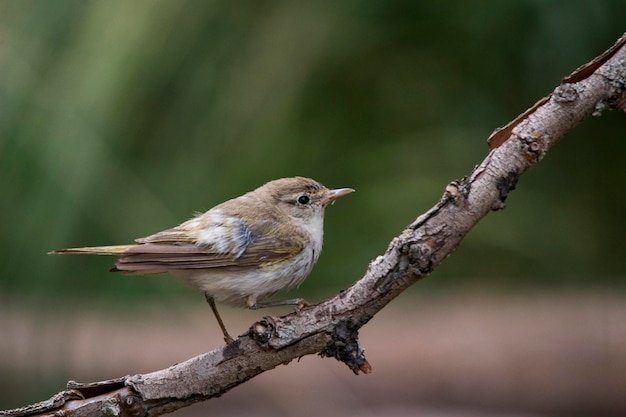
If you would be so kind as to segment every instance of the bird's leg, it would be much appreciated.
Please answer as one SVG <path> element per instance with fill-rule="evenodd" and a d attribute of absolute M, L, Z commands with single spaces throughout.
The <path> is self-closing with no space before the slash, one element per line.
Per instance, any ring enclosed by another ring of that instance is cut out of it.
<path fill-rule="evenodd" d="M 214 314 L 223 333 L 224 337 L 224 341 L 228 344 L 232 342 L 233 342 L 233 338 L 229 335 L 221 318 L 217 310 L 213 297 L 207 293 L 205 293 L 205 297 Z"/>
<path fill-rule="evenodd" d="M 279 306 L 288 305 L 294 305 L 297 313 L 299 314 L 301 309 L 305 307 L 310 305 L 305 299 L 301 298 L 297 298 L 293 299 L 272 301 L 260 303 L 256 302 L 254 299 L 248 298 L 246 303 L 249 309 L 254 310 L 263 308 Z"/>

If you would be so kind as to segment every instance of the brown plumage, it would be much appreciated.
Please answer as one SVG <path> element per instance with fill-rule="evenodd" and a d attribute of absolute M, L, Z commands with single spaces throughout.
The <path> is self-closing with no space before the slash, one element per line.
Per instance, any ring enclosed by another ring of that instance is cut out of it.
<path fill-rule="evenodd" d="M 312 179 L 297 177 L 273 181 L 237 198 L 225 202 L 175 227 L 136 240 L 137 244 L 59 249 L 49 254 L 83 254 L 114 255 L 118 257 L 113 270 L 132 275 L 156 274 L 169 272 L 203 291 L 217 318 L 227 342 L 231 340 L 217 312 L 213 300 L 255 308 L 278 304 L 304 304 L 301 299 L 262 304 L 257 302 L 279 291 L 298 285 L 304 280 L 317 260 L 321 251 L 323 235 L 323 218 L 325 208 L 340 197 L 354 191 L 349 188 L 330 190 Z"/>

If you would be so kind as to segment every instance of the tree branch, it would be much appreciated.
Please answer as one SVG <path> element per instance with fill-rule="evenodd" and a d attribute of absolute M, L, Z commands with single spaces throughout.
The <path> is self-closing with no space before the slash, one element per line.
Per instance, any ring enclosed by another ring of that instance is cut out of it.
<path fill-rule="evenodd" d="M 541 160 L 548 150 L 573 127 L 587 116 L 612 108 L 624 111 L 626 106 L 626 33 L 608 50 L 564 79 L 556 89 L 503 128 L 495 131 L 489 139 L 490 152 L 467 178 L 449 183 L 440 201 L 431 209 L 419 217 L 391 242 L 385 254 L 371 262 L 364 277 L 347 290 L 324 302 L 281 317 L 267 317 L 252 325 L 248 332 L 230 344 L 159 371 L 93 383 L 81 384 L 70 381 L 66 390 L 43 402 L 14 410 L 0 411 L 0 415 L 21 416 L 38 416 L 70 413 L 74 416 L 114 415 L 119 416 L 157 416 L 219 395 L 265 371 L 305 355 L 317 353 L 325 357 L 334 357 L 343 362 L 355 373 L 368 373 L 371 369 L 358 342 L 358 330 L 387 304 L 416 281 L 430 274 L 439 263 L 453 252 L 466 234 L 486 213 L 504 208 L 507 195 L 514 189 L 520 175 Z"/>

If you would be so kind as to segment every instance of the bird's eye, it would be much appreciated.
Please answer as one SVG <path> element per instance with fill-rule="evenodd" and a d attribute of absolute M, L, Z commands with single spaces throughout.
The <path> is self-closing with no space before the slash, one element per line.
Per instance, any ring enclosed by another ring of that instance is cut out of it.
<path fill-rule="evenodd" d="M 299 197 L 298 200 L 299 203 L 304 205 L 305 204 L 309 203 L 310 200 L 308 196 L 307 195 L 303 195 Z"/>

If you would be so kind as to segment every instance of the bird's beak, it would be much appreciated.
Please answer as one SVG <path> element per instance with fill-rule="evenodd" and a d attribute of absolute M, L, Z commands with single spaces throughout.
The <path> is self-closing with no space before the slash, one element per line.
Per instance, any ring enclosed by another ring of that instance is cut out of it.
<path fill-rule="evenodd" d="M 328 194 L 322 199 L 322 206 L 326 206 L 333 203 L 338 198 L 351 193 L 355 191 L 354 189 L 348 188 L 340 188 L 342 189 L 337 189 L 329 190 Z"/>

